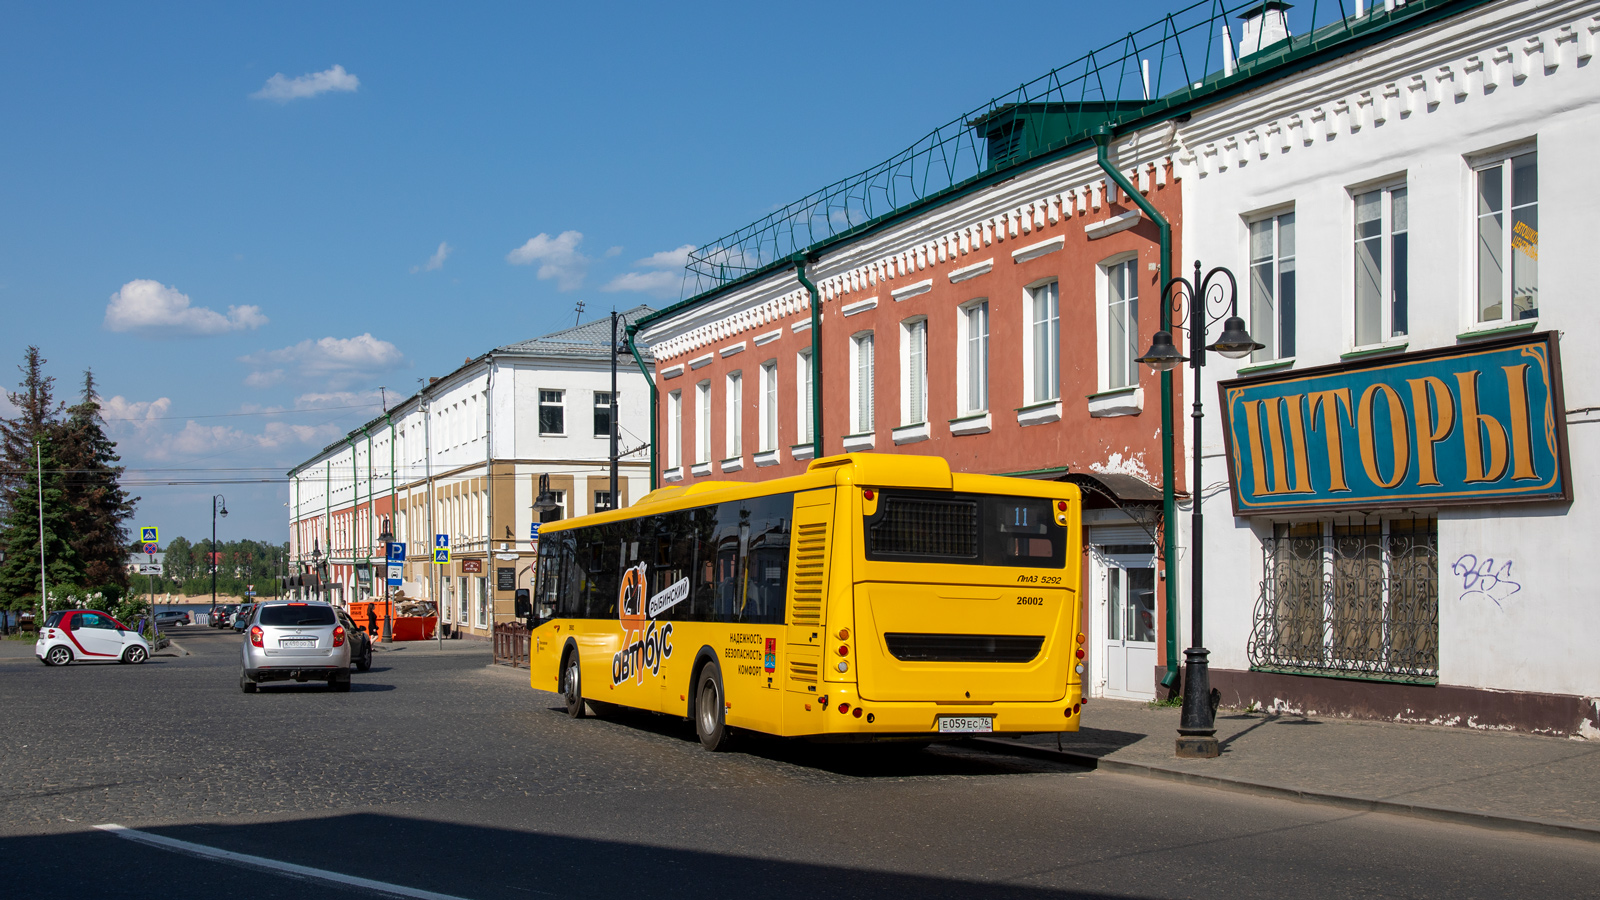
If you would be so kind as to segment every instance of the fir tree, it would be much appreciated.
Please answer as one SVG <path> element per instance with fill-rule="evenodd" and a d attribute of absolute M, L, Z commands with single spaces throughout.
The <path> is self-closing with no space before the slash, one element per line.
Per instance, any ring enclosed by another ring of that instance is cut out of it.
<path fill-rule="evenodd" d="M 126 522 L 132 517 L 135 498 L 130 498 L 119 482 L 123 472 L 115 443 L 105 433 L 92 372 L 85 370 L 81 401 L 67 410 L 67 418 L 61 425 L 60 455 L 66 475 L 64 485 L 72 530 L 70 540 L 83 571 L 83 581 L 86 586 L 127 588 L 129 576 L 125 565 L 131 541 Z"/>
<path fill-rule="evenodd" d="M 8 508 L 13 505 L 14 495 L 27 475 L 34 467 L 34 445 L 58 425 L 62 409 L 53 397 L 54 378 L 44 374 L 45 359 L 41 356 L 38 346 L 27 347 L 24 363 L 18 369 L 25 375 L 18 391 L 7 391 L 9 402 L 19 412 L 15 418 L 0 420 L 0 506 Z"/>
<path fill-rule="evenodd" d="M 12 501 L 0 529 L 0 543 L 5 549 L 5 559 L 0 564 L 0 602 L 15 610 L 38 608 L 40 599 L 41 494 L 42 504 L 44 563 L 49 594 L 56 597 L 81 592 L 81 566 L 70 542 L 71 526 L 60 463 L 52 441 L 47 437 L 38 443 L 38 461 L 18 478 Z"/>

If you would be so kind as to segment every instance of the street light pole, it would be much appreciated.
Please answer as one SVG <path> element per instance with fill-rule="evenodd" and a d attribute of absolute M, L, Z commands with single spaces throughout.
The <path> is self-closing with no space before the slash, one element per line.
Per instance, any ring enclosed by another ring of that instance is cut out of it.
<path fill-rule="evenodd" d="M 1208 653 L 1203 641 L 1203 599 L 1202 424 L 1203 419 L 1201 371 L 1207 351 L 1214 351 L 1228 358 L 1241 358 L 1263 346 L 1251 338 L 1237 312 L 1237 287 L 1234 275 L 1224 267 L 1215 267 L 1201 279 L 1202 265 L 1197 259 L 1194 264 L 1194 281 L 1175 277 L 1164 286 L 1163 303 L 1168 303 L 1175 317 L 1186 312 L 1189 329 L 1189 357 L 1180 356 L 1168 331 L 1157 331 L 1148 351 L 1137 360 L 1158 372 L 1169 371 L 1187 360 L 1194 373 L 1191 440 L 1193 445 L 1191 564 L 1191 647 L 1185 651 L 1182 710 L 1175 755 L 1182 758 L 1214 758 L 1220 755 L 1220 746 L 1215 736 L 1215 714 L 1209 682 Z M 1223 332 L 1214 344 L 1204 344 L 1209 325 L 1223 320 Z M 1226 284 L 1212 281 L 1220 276 L 1226 278 Z M 1213 315 L 1208 307 L 1215 305 L 1219 311 Z"/>
<path fill-rule="evenodd" d="M 220 560 L 220 555 L 217 550 L 217 519 L 220 508 L 220 514 L 224 519 L 227 515 L 225 498 L 221 494 L 213 495 L 212 537 L 210 546 L 212 585 L 212 608 L 215 609 L 217 605 L 217 571 Z"/>

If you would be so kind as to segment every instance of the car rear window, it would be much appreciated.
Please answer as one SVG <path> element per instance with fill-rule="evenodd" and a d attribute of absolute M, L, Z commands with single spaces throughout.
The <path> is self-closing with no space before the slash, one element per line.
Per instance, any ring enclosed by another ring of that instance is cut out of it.
<path fill-rule="evenodd" d="M 267 606 L 260 611 L 259 624 L 267 626 L 320 626 L 336 624 L 335 614 L 330 607 L 318 605 L 290 605 Z"/>

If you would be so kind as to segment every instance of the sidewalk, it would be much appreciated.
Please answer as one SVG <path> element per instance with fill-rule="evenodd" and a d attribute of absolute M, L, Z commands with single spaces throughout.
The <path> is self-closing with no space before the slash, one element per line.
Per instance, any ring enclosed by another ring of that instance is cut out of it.
<path fill-rule="evenodd" d="M 1180 709 L 1136 702 L 1096 699 L 1084 709 L 1082 730 L 1071 734 L 1056 735 L 979 739 L 986 749 L 1060 757 L 1110 771 L 1193 782 L 1226 789 L 1491 827 L 1600 840 L 1600 742 L 1452 728 L 1219 710 L 1216 733 L 1223 746 L 1223 756 L 1212 760 L 1177 759 L 1173 754 Z"/>
<path fill-rule="evenodd" d="M 410 655 L 419 655 L 458 654 L 465 655 L 480 654 L 486 657 L 492 657 L 492 643 L 483 640 L 447 639 L 441 642 L 433 640 L 395 642 L 388 644 L 377 642 L 373 644 L 374 653 L 404 652 Z"/>

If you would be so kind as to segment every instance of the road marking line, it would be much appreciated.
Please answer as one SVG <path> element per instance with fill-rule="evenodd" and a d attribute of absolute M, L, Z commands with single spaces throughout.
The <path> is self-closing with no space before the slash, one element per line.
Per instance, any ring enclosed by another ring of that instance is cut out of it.
<path fill-rule="evenodd" d="M 220 849 L 136 830 L 116 824 L 109 823 L 93 826 L 97 829 L 119 837 L 147 844 L 170 851 L 233 864 L 314 879 L 385 894 L 422 900 L 465 900 L 463 898 L 339 873 Z"/>

